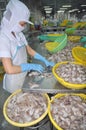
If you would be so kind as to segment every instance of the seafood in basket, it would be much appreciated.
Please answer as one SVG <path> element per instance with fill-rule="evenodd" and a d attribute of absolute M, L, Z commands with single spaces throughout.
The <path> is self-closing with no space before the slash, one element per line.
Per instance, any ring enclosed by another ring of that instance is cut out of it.
<path fill-rule="evenodd" d="M 76 84 L 86 84 L 86 67 L 81 65 L 75 64 L 68 62 L 70 63 L 60 65 L 56 70 L 56 72 L 59 76 L 60 77 L 64 79 L 65 81 Z"/>
<path fill-rule="evenodd" d="M 65 94 L 58 94 L 56 95 L 55 95 L 52 99 L 50 103 L 49 114 L 50 119 L 54 126 L 59 130 L 85 130 L 86 126 L 86 95 L 84 94 L 69 94 L 71 95 Z"/>
<path fill-rule="evenodd" d="M 75 60 L 72 55 L 72 48 L 74 48 L 76 46 L 82 44 L 80 43 L 73 44 L 72 42 L 68 42 L 67 46 L 62 50 L 56 53 L 49 56 L 48 60 L 50 60 L 56 63 L 58 62 L 65 61 L 74 61 Z"/>
<path fill-rule="evenodd" d="M 56 64 L 53 68 L 53 70 L 52 70 L 54 75 L 58 81 L 59 82 L 63 85 L 68 88 L 77 89 L 79 89 L 86 88 L 86 66 L 85 66 L 82 64 L 78 62 L 71 62 L 65 61 L 67 62 L 60 62 Z"/>
<path fill-rule="evenodd" d="M 30 126 L 35 124 L 42 120 L 47 114 L 48 110 L 48 101 L 49 103 L 48 95 L 46 94 L 35 93 L 29 92 L 24 92 L 20 90 L 16 93 L 11 95 L 7 100 L 4 105 L 4 115 L 7 121 L 13 125 L 16 126 L 21 127 Z"/>

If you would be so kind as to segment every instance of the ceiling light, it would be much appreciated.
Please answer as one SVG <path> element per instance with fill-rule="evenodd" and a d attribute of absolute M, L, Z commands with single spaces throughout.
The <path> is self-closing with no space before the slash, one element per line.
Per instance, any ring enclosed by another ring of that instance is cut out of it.
<path fill-rule="evenodd" d="M 48 10 L 44 11 L 47 13 L 51 13 L 51 10 L 46 11 Z"/>
<path fill-rule="evenodd" d="M 80 11 L 77 12 L 80 13 Z"/>
<path fill-rule="evenodd" d="M 52 10 L 52 8 L 46 8 L 43 10 Z"/>
<path fill-rule="evenodd" d="M 78 9 L 74 9 L 72 10 L 67 11 L 70 13 L 73 12 L 80 10 Z"/>
<path fill-rule="evenodd" d="M 81 5 L 82 7 L 85 6 L 86 6 L 86 5 Z"/>
<path fill-rule="evenodd" d="M 50 6 L 44 6 L 44 8 L 50 8 Z"/>
<path fill-rule="evenodd" d="M 68 11 L 69 13 L 74 12 L 73 10 L 70 10 Z"/>
<path fill-rule="evenodd" d="M 83 12 L 86 11 L 85 9 L 82 10 Z"/>
<path fill-rule="evenodd" d="M 60 10 L 66 10 L 68 8 L 60 8 Z"/>
<path fill-rule="evenodd" d="M 71 5 L 64 5 L 61 7 L 71 7 Z"/>
<path fill-rule="evenodd" d="M 58 10 L 60 11 L 56 11 L 59 13 L 64 13 L 64 10 Z"/>

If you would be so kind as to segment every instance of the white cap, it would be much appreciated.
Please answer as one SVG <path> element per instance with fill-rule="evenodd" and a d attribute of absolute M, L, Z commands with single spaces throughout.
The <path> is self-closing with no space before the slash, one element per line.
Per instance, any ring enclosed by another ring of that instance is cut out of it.
<path fill-rule="evenodd" d="M 10 32 L 14 29 L 12 28 L 20 23 L 18 22 L 24 21 L 30 24 L 34 24 L 33 23 L 29 21 L 30 16 L 30 12 L 26 5 L 20 1 L 18 0 L 10 0 L 7 5 L 6 7 L 6 11 L 4 12 L 3 17 L 1 23 L 1 28 L 0 26 L 1 30 L 4 30 L 4 32 L 8 32 L 8 31 Z"/>
<path fill-rule="evenodd" d="M 6 9 L 6 10 L 10 10 L 13 16 L 16 17 L 19 22 L 22 21 L 24 21 L 30 24 L 34 24 L 30 21 L 29 20 L 30 16 L 30 12 L 26 5 L 20 1 L 18 0 L 10 0 L 10 1 L 7 6 Z"/>

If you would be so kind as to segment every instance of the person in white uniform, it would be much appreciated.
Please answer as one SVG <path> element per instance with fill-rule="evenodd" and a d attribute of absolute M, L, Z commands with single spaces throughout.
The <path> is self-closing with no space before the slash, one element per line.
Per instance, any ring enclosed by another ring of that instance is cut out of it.
<path fill-rule="evenodd" d="M 46 66 L 52 66 L 55 64 L 52 62 L 50 62 L 44 57 L 38 53 L 29 46 L 25 37 L 22 31 L 24 30 L 27 23 L 32 24 L 34 24 L 29 21 L 30 13 L 30 11 L 29 10 L 25 4 L 18 0 L 10 0 L 6 7 L 6 9 L 3 15 L 3 17 L 1 21 L 0 34 L 0 58 L 2 62 L 4 69 L 6 73 L 4 76 L 3 83 L 3 88 L 7 91 L 11 93 L 12 93 L 16 90 L 22 88 L 22 86 L 24 82 L 25 77 L 28 71 L 33 70 L 33 71 L 37 71 L 41 73 L 42 73 L 44 69 L 42 65 L 41 64 L 37 64 L 27 63 L 27 53 L 36 59 L 41 61 L 45 63 Z"/>

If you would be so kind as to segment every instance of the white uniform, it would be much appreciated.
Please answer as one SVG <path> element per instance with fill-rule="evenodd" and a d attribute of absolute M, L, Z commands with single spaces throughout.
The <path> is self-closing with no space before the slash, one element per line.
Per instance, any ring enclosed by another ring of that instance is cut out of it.
<path fill-rule="evenodd" d="M 0 36 L 0 43 L 2 43 L 0 47 L 0 57 L 4 57 L 11 58 L 14 65 L 19 65 L 23 63 L 27 63 L 27 55 L 25 47 L 26 41 L 24 36 L 21 32 L 20 35 L 21 36 L 17 37 L 21 39 L 17 39 L 12 36 L 12 35 L 9 37 L 7 36 L 2 32 Z M 19 74 L 10 74 L 12 75 L 8 74 L 5 74 L 4 78 L 3 82 L 4 80 L 3 85 L 4 89 L 5 89 L 10 92 L 12 93 L 13 92 L 18 89 L 22 87 L 25 77 L 27 73 L 28 72 L 23 72 Z"/>
<path fill-rule="evenodd" d="M 20 27 L 19 23 L 20 21 L 24 21 L 28 23 L 32 24 L 29 20 L 30 15 L 30 11 L 29 10 L 21 1 L 17 0 L 10 0 L 7 6 L 6 5 L 6 10 L 3 15 L 2 22 L 1 20 L 0 35 L 0 58 L 2 57 L 11 58 L 12 60 L 13 65 L 21 65 L 23 63 L 27 63 L 27 55 L 25 46 L 27 45 L 27 42 L 22 32 L 21 33 L 22 29 L 21 31 L 22 26 Z M 25 77 L 27 73 L 28 72 L 22 72 L 18 74 L 5 74 L 3 82 L 3 88 L 7 90 L 7 91 L 12 93 L 13 92 L 16 90 L 21 88 L 23 84 Z M 12 32 L 15 32 L 16 38 L 12 35 Z"/>

